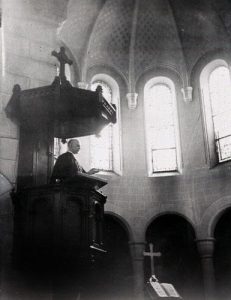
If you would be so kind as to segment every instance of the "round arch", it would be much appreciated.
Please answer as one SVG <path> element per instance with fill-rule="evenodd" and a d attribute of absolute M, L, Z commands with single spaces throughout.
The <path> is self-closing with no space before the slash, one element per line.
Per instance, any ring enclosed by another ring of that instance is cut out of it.
<path fill-rule="evenodd" d="M 132 261 L 129 244 L 129 227 L 126 221 L 120 216 L 114 213 L 110 212 L 106 212 L 104 220 L 104 227 L 103 231 L 104 237 L 104 246 L 107 251 L 99 266 L 98 270 L 97 277 L 100 281 L 96 286 L 100 287 L 101 293 L 105 299 L 130 299 L 132 293 L 133 287 L 133 274 Z M 102 282 L 102 274 L 104 274 L 104 279 Z M 98 298 L 96 299 L 101 299 L 102 297 Z"/>
<path fill-rule="evenodd" d="M 231 208 L 231 196 L 226 196 L 219 199 L 212 204 L 204 213 L 198 226 L 198 238 L 204 238 L 213 237 L 214 235 L 214 230 L 217 223 L 222 214 L 229 208 Z"/>
<path fill-rule="evenodd" d="M 127 93 L 128 87 L 128 82 L 124 75 L 113 68 L 109 66 L 103 65 L 97 65 L 90 67 L 87 71 L 86 80 L 89 84 L 92 80 L 92 78 L 98 74 L 104 74 L 114 79 L 117 84 L 118 84 L 121 96 L 121 99 Z"/>
<path fill-rule="evenodd" d="M 216 242 L 215 243 L 213 258 L 214 267 L 216 282 L 216 287 L 217 299 L 225 300 L 230 299 L 231 293 L 231 288 L 230 284 L 231 282 L 230 278 L 231 274 L 231 263 L 230 256 L 231 246 L 230 242 L 231 236 L 230 228 L 231 222 L 231 205 L 229 207 L 219 212 L 215 221 L 216 221 L 214 225 L 213 232 L 214 237 Z"/>
<path fill-rule="evenodd" d="M 194 227 L 191 221 L 180 213 L 162 213 L 150 220 L 146 232 L 146 241 L 153 244 L 154 252 L 159 252 L 162 254 L 156 260 L 154 267 L 155 274 L 160 282 L 171 282 L 179 293 L 184 299 L 198 299 L 202 292 L 202 277 L 200 265 L 200 259 L 195 240 L 196 235 Z M 147 279 L 150 274 L 150 259 L 145 258 L 145 278 Z"/>
<path fill-rule="evenodd" d="M 96 73 L 91 79 L 91 83 L 92 83 L 99 80 L 101 81 L 105 81 L 110 87 L 112 89 L 112 93 L 113 97 L 114 98 L 119 100 L 119 86 L 116 80 L 112 77 L 107 74 L 103 73 Z M 118 101 L 112 101 L 115 102 L 120 102 Z"/>
<path fill-rule="evenodd" d="M 230 204 L 225 206 L 226 207 L 223 207 L 221 211 L 220 210 L 214 218 L 213 222 L 210 227 L 211 235 L 213 238 L 214 236 L 215 230 L 218 223 L 220 219 L 227 211 L 231 210 L 231 202 Z"/>
<path fill-rule="evenodd" d="M 105 211 L 105 215 L 111 216 L 113 218 L 121 225 L 126 232 L 129 238 L 129 242 L 133 242 L 134 240 L 133 232 L 132 231 L 131 227 L 125 219 L 119 215 L 111 211 Z"/>
<path fill-rule="evenodd" d="M 180 217 L 189 223 L 194 231 L 196 236 L 196 227 L 192 219 L 179 212 L 175 211 L 169 211 L 171 210 L 167 211 L 161 212 L 150 218 L 147 222 L 144 228 L 144 237 L 147 230 L 151 223 L 152 223 L 157 219 L 160 217 L 170 215 L 174 215 Z"/>
<path fill-rule="evenodd" d="M 217 49 L 212 51 L 207 52 L 197 60 L 192 69 L 190 75 L 189 81 L 191 86 L 197 86 L 200 79 L 200 76 L 198 76 L 202 71 L 205 66 L 214 60 L 220 59 L 226 61 L 229 65 L 231 61 L 231 54 L 226 51 L 222 49 Z"/>
<path fill-rule="evenodd" d="M 179 90 L 180 93 L 180 90 L 183 86 L 183 80 L 180 75 L 179 73 L 172 69 L 167 67 L 160 67 L 156 68 L 152 68 L 140 75 L 136 81 L 136 89 L 140 95 L 144 89 L 145 84 L 151 79 L 155 77 L 166 77 L 173 81 L 176 86 L 177 95 Z"/>

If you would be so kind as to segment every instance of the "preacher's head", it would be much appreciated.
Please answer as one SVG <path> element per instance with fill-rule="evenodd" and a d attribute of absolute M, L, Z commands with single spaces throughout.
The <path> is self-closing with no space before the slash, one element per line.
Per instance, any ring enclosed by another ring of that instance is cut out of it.
<path fill-rule="evenodd" d="M 67 144 L 68 148 L 68 150 L 74 154 L 77 154 L 79 152 L 80 148 L 80 143 L 78 139 L 70 139 Z"/>

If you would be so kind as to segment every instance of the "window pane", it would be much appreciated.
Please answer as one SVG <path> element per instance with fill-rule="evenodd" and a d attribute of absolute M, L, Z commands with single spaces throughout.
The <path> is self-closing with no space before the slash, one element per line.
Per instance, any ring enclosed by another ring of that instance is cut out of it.
<path fill-rule="evenodd" d="M 158 172 L 173 171 L 177 170 L 176 143 L 174 117 L 173 97 L 171 89 L 167 85 L 163 84 L 154 84 L 149 90 L 147 94 L 146 103 L 146 112 L 147 132 L 148 144 L 151 149 L 152 157 L 152 164 L 153 172 Z"/>
<path fill-rule="evenodd" d="M 111 166 L 112 160 L 112 156 L 111 158 L 112 152 L 112 140 L 111 142 L 112 135 L 111 133 L 112 129 L 110 124 L 108 127 L 104 128 L 101 132 L 101 133 L 100 137 L 91 136 L 91 166 L 97 168 L 105 170 L 112 170 L 112 164 Z"/>
<path fill-rule="evenodd" d="M 61 147 L 61 143 L 60 139 L 56 138 L 54 138 L 54 160 L 55 162 L 60 154 Z"/>
<path fill-rule="evenodd" d="M 60 141 L 62 140 L 58 138 L 54 138 L 54 163 L 55 163 L 59 155 L 60 155 L 67 151 L 67 144 L 64 144 Z"/>
<path fill-rule="evenodd" d="M 91 162 L 91 167 L 97 168 L 105 170 L 112 170 L 113 167 L 112 156 L 113 131 L 112 126 L 113 125 L 109 125 L 103 129 L 100 134 L 100 137 L 91 136 L 90 141 L 90 150 L 91 156 L 90 154 Z M 112 102 L 112 91 L 111 89 L 105 82 L 101 81 L 96 81 L 91 85 L 92 90 L 96 90 L 97 86 L 99 85 L 102 87 L 103 93 L 104 98 L 110 103 Z"/>
<path fill-rule="evenodd" d="M 231 88 L 230 75 L 229 71 L 227 67 L 222 66 L 215 69 L 211 74 L 209 80 L 209 84 L 210 96 L 212 108 L 212 114 L 215 115 L 219 114 L 226 111 L 227 110 L 231 110 Z"/>
<path fill-rule="evenodd" d="M 174 128 L 172 125 L 171 127 L 161 128 L 157 130 L 154 129 L 153 132 L 152 136 L 150 137 L 150 141 L 151 147 L 155 149 L 166 148 L 171 148 L 175 147 L 175 139 Z"/>
<path fill-rule="evenodd" d="M 231 86 L 230 73 L 227 67 L 223 66 L 219 66 L 210 74 L 209 81 L 209 88 L 213 120 L 215 136 L 216 141 L 219 160 L 221 162 L 225 160 L 231 159 L 230 150 L 231 121 L 230 114 L 231 116 Z"/>
<path fill-rule="evenodd" d="M 176 149 L 164 149 L 162 150 L 153 150 L 152 153 L 152 158 L 153 168 L 154 172 L 169 171 L 175 170 L 177 169 L 176 154 Z"/>
<path fill-rule="evenodd" d="M 231 134 L 231 111 L 227 111 L 227 112 L 220 114 L 214 117 L 213 120 L 215 132 L 215 137 L 218 138 L 224 137 Z"/>
<path fill-rule="evenodd" d="M 217 145 L 219 154 L 219 161 L 223 161 L 231 159 L 231 136 L 228 136 L 228 137 L 220 139 L 217 141 Z"/>

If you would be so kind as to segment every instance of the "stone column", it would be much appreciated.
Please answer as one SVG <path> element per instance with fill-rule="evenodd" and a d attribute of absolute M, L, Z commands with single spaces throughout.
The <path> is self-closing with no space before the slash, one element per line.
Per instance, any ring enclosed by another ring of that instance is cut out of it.
<path fill-rule="evenodd" d="M 200 239 L 196 240 L 198 250 L 201 260 L 202 270 L 203 274 L 204 286 L 205 300 L 211 300 L 216 299 L 215 294 L 215 278 L 213 260 L 213 256 L 215 240 L 214 238 L 207 238 L 205 239 Z"/>
<path fill-rule="evenodd" d="M 143 300 L 144 298 L 144 257 L 143 253 L 145 249 L 145 242 L 129 242 L 130 250 L 132 259 L 134 278 L 134 295 L 136 300 Z"/>

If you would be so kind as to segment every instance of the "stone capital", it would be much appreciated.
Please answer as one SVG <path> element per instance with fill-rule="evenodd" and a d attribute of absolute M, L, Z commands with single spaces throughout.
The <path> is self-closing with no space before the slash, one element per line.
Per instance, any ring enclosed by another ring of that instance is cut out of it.
<path fill-rule="evenodd" d="M 193 100 L 192 96 L 193 88 L 191 86 L 187 86 L 183 88 L 182 87 L 181 92 L 182 92 L 184 101 L 187 103 L 191 102 Z"/>
<path fill-rule="evenodd" d="M 205 258 L 212 258 L 213 256 L 215 241 L 215 239 L 213 238 L 208 238 L 204 239 L 197 239 L 196 241 L 199 254 L 203 260 L 204 257 Z"/>
<path fill-rule="evenodd" d="M 132 110 L 136 109 L 137 105 L 138 94 L 133 92 L 134 93 L 127 93 L 126 97 L 127 97 L 128 104 L 128 108 Z"/>

